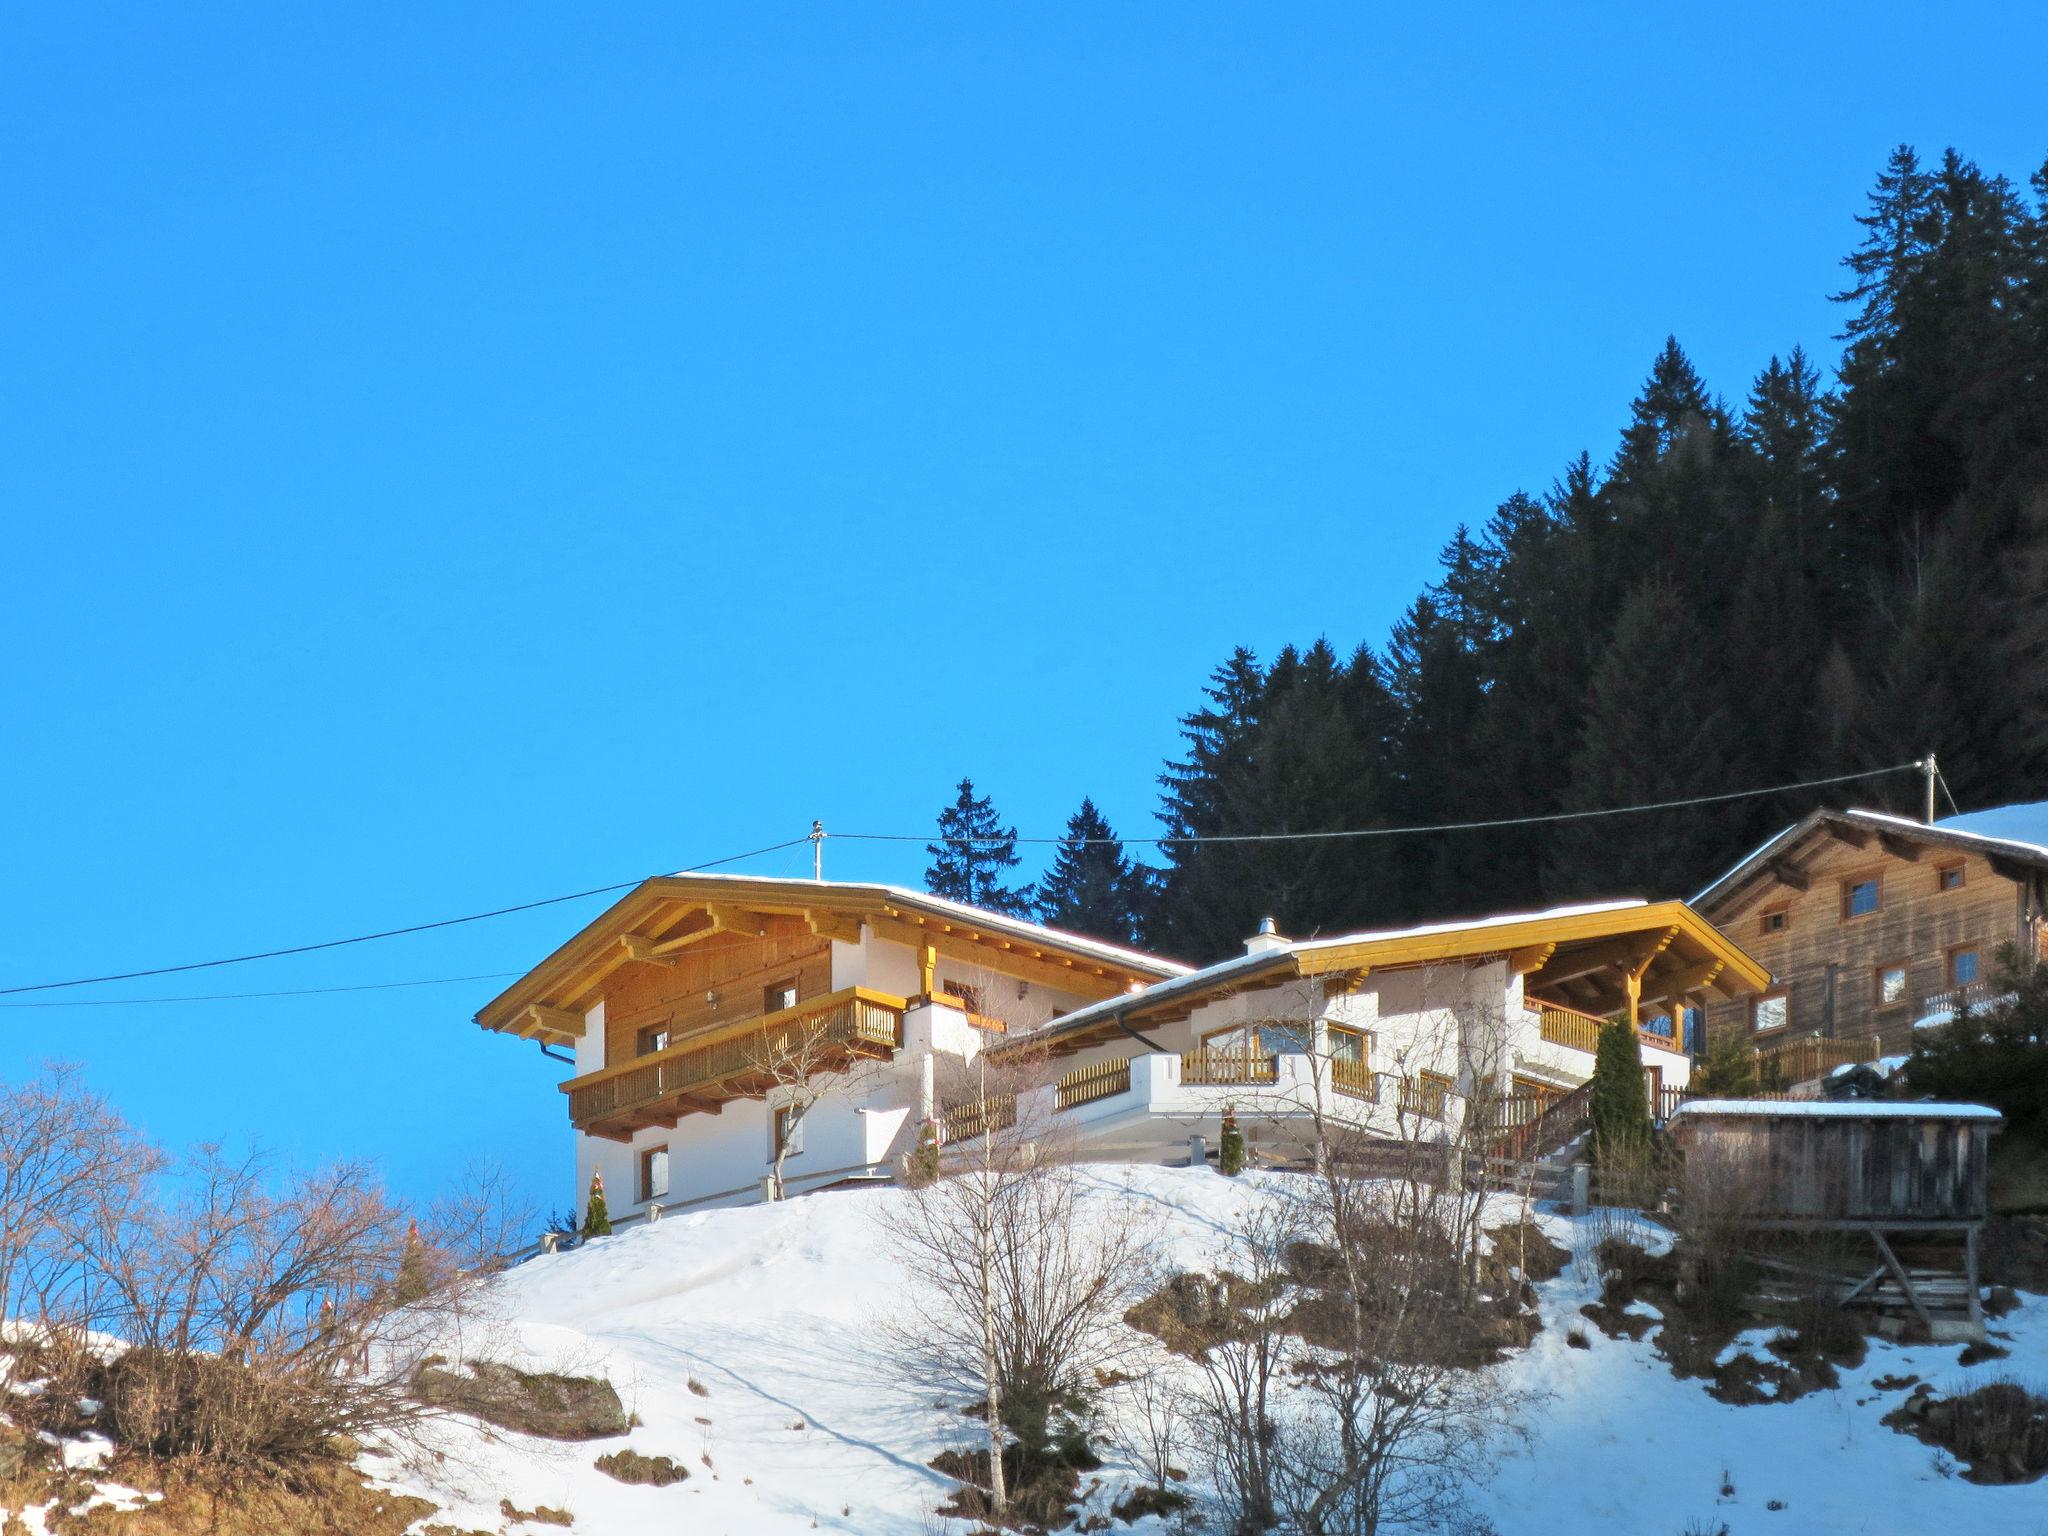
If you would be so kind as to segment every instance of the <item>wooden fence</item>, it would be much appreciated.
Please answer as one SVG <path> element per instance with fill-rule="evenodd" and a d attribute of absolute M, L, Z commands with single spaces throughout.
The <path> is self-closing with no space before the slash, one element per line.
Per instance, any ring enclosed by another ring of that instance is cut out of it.
<path fill-rule="evenodd" d="M 1125 1093 L 1131 1086 L 1131 1058 L 1123 1058 L 1104 1061 L 1074 1069 L 1060 1078 L 1056 1086 L 1056 1110 L 1063 1110 Z"/>
<path fill-rule="evenodd" d="M 1227 1047 L 1223 1048 L 1203 1048 L 1183 1054 L 1181 1058 L 1181 1083 L 1189 1085 L 1232 1086 L 1239 1085 L 1270 1084 L 1277 1081 L 1277 1060 L 1272 1054 L 1254 1054 L 1248 1047 Z"/>

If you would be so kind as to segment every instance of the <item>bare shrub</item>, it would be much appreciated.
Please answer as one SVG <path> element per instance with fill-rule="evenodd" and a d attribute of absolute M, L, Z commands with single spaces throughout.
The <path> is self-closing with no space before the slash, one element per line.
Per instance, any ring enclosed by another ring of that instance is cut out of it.
<path fill-rule="evenodd" d="M 1181 1347 L 1192 1355 L 1200 1371 L 1187 1413 L 1229 1531 L 1246 1536 L 1269 1529 L 1277 1522 L 1280 1426 L 1275 1416 L 1285 1370 L 1296 1349 L 1287 1327 L 1290 1315 L 1289 1256 L 1300 1238 L 1289 1208 L 1275 1201 L 1252 1206 L 1232 1230 L 1225 1271 L 1212 1296 L 1182 1337 Z"/>

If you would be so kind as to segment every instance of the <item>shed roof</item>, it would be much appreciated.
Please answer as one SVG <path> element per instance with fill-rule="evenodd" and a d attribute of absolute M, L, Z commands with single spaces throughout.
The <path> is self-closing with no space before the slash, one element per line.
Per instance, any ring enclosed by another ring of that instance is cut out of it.
<path fill-rule="evenodd" d="M 1936 1102 L 1783 1100 L 1746 1099 L 1708 1100 L 1695 1099 L 1682 1102 L 1674 1112 L 1674 1117 L 1704 1118 L 1729 1117 L 1878 1119 L 1919 1119 L 2002 1122 L 2004 1117 L 1998 1110 L 1984 1105 Z"/>

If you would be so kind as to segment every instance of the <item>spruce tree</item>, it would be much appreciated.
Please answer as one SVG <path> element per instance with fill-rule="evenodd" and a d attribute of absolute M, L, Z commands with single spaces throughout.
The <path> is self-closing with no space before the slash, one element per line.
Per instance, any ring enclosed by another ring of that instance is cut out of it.
<path fill-rule="evenodd" d="M 1630 1171 L 1640 1169 L 1651 1144 L 1652 1122 L 1639 1038 L 1626 1019 L 1607 1023 L 1600 1031 L 1589 1099 L 1590 1149 L 1594 1164 L 1604 1169 Z"/>
<path fill-rule="evenodd" d="M 601 1172 L 594 1172 L 588 1196 L 585 1219 L 582 1228 L 582 1236 L 586 1239 L 610 1235 L 612 1230 Z"/>
<path fill-rule="evenodd" d="M 938 840 L 925 848 L 933 860 L 926 872 L 926 886 L 933 894 L 1003 915 L 1028 917 L 1031 907 L 1030 887 L 1015 888 L 1003 882 L 1004 873 L 1020 864 L 1015 827 L 1004 827 L 989 798 L 975 796 L 972 779 L 962 778 L 955 801 L 938 815 Z"/>
<path fill-rule="evenodd" d="M 1139 943 L 1150 873 L 1127 857 L 1123 845 L 1091 799 L 1084 797 L 1079 809 L 1070 817 L 1047 874 L 1037 883 L 1035 897 L 1039 920 L 1048 925 L 1127 946 Z"/>
<path fill-rule="evenodd" d="M 409 1222 L 399 1263 L 394 1292 L 397 1304 L 408 1305 L 427 1298 L 433 1287 L 432 1274 L 424 1242 L 416 1219 Z"/>

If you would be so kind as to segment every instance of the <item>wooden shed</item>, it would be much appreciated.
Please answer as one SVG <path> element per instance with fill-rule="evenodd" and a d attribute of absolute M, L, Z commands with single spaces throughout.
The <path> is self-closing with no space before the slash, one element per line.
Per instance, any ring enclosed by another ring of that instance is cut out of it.
<path fill-rule="evenodd" d="M 1982 1336 L 1977 1256 L 1978 1237 L 1987 1213 L 1988 1139 L 2004 1122 L 1997 1110 L 1973 1104 L 1872 1101 L 1692 1100 L 1674 1112 L 1669 1126 L 1687 1165 L 1685 1207 L 1691 1218 L 1715 1216 L 1758 1231 L 1865 1233 L 1881 1262 L 1866 1275 L 1845 1277 L 1842 1300 L 1883 1304 L 1888 1283 L 1935 1336 Z M 1945 1238 L 1961 1249 L 1959 1266 L 1914 1269 L 1902 1263 L 1894 1241 L 1929 1252 Z M 1961 1315 L 1946 1321 L 1935 1315 L 1943 1310 Z"/>

